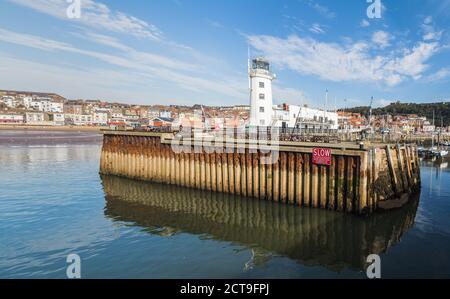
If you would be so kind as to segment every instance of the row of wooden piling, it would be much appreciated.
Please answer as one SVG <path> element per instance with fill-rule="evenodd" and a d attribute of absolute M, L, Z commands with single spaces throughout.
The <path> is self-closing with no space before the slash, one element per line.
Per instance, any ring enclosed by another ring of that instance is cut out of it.
<path fill-rule="evenodd" d="M 136 179 L 176 185 L 210 191 L 227 193 L 302 206 L 357 213 L 369 213 L 376 209 L 378 201 L 386 199 L 386 194 L 379 195 L 374 190 L 374 186 L 382 173 L 379 159 L 383 159 L 382 152 L 363 150 L 340 154 L 333 154 L 330 166 L 313 164 L 311 149 L 292 147 L 292 150 L 281 150 L 277 153 L 278 157 L 273 164 L 264 164 L 268 154 L 248 149 L 227 153 L 207 147 L 189 147 L 189 152 L 175 153 L 172 149 L 171 144 L 162 142 L 161 136 L 154 134 L 139 136 L 123 134 L 105 134 L 100 167 L 102 173 L 128 177 Z M 386 152 L 389 170 L 390 177 L 396 189 L 393 194 L 404 192 L 406 186 L 413 186 L 415 178 L 412 174 L 417 170 L 415 157 L 411 147 L 399 148 L 399 157 L 393 160 L 390 147 Z"/>

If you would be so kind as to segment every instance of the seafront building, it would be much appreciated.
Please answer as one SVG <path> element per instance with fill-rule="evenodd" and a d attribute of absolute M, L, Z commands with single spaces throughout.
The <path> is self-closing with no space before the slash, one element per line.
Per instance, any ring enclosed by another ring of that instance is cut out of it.
<path fill-rule="evenodd" d="M 0 124 L 20 124 L 24 123 L 24 116 L 23 114 L 7 113 L 0 113 Z"/>
<path fill-rule="evenodd" d="M 338 127 L 338 113 L 319 109 L 315 109 L 304 106 L 284 104 L 280 105 L 273 105 L 272 82 L 276 79 L 276 75 L 271 71 L 270 64 L 265 58 L 255 58 L 249 65 L 250 99 L 250 126 L 262 126 L 288 128 L 293 128 L 301 130 L 305 132 L 324 132 L 337 131 Z"/>

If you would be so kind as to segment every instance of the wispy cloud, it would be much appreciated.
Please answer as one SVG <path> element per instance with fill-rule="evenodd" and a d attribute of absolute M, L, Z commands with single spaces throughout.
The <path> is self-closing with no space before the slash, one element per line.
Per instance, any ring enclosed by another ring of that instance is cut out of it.
<path fill-rule="evenodd" d="M 118 33 L 130 34 L 137 37 L 148 38 L 155 40 L 159 40 L 163 33 L 154 25 L 146 22 L 142 20 L 119 11 L 112 11 L 104 4 L 91 0 L 82 0 L 82 14 L 80 19 L 69 19 L 66 14 L 68 3 L 64 0 L 8 0 L 11 2 L 57 18 L 66 20 L 74 23 L 92 28 L 105 30 Z"/>
<path fill-rule="evenodd" d="M 383 49 L 389 46 L 390 44 L 390 40 L 392 39 L 391 35 L 387 32 L 385 31 L 376 31 L 372 36 L 372 42 L 376 44 L 375 45 Z"/>
<path fill-rule="evenodd" d="M 191 63 L 187 63 L 173 58 L 149 52 L 138 51 L 127 45 L 121 42 L 117 39 L 113 37 L 92 32 L 88 31 L 84 31 L 83 33 L 73 33 L 79 37 L 88 40 L 94 43 L 105 45 L 122 51 L 128 57 L 133 61 L 133 60 L 144 65 L 158 65 L 173 69 L 188 71 L 199 71 L 203 68 L 199 65 Z"/>
<path fill-rule="evenodd" d="M 364 28 L 367 27 L 371 26 L 370 25 L 370 22 L 368 20 L 364 19 L 360 22 L 360 26 Z"/>
<path fill-rule="evenodd" d="M 148 80 L 157 81 L 170 82 L 183 89 L 200 93 L 218 93 L 234 99 L 242 99 L 246 97 L 246 87 L 245 80 L 240 81 L 234 77 L 227 77 L 222 74 L 220 75 L 209 72 L 202 75 L 194 75 L 192 71 L 199 68 L 194 65 L 190 65 L 176 60 L 151 53 L 137 51 L 122 44 L 118 41 L 108 37 L 96 35 L 92 36 L 96 42 L 103 43 L 114 46 L 125 51 L 120 55 L 113 55 L 101 52 L 87 50 L 54 40 L 26 34 L 13 32 L 0 28 L 0 41 L 6 42 L 47 51 L 57 51 L 76 54 L 94 58 L 108 65 L 122 68 L 125 71 L 131 71 L 144 77 Z"/>
<path fill-rule="evenodd" d="M 430 75 L 425 78 L 425 82 L 432 82 L 441 81 L 445 79 L 449 79 L 450 77 L 450 67 L 445 67 L 447 68 L 442 68 L 440 69 L 436 72 Z"/>
<path fill-rule="evenodd" d="M 324 34 L 326 32 L 324 26 L 321 25 L 317 23 L 316 23 L 312 24 L 312 25 L 309 30 L 314 33 L 319 34 Z"/>
<path fill-rule="evenodd" d="M 331 19 L 335 18 L 336 17 L 336 13 L 332 11 L 327 7 L 323 5 L 321 5 L 316 2 L 312 0 L 308 0 L 307 3 L 307 4 L 317 12 L 324 17 Z"/>
<path fill-rule="evenodd" d="M 429 67 L 429 65 L 425 63 L 437 53 L 441 50 L 441 48 L 438 43 L 434 42 L 431 43 L 419 42 L 411 49 L 404 49 L 402 56 L 392 58 L 388 59 L 384 67 L 387 72 L 397 74 L 411 78 L 417 80 L 421 78 L 423 74 Z"/>
<path fill-rule="evenodd" d="M 226 27 L 221 23 L 217 21 L 209 20 L 207 20 L 207 23 L 212 27 L 220 29 L 222 29 Z"/>
<path fill-rule="evenodd" d="M 376 55 L 372 53 L 369 43 L 361 41 L 346 45 L 321 42 L 311 38 L 302 38 L 296 35 L 283 38 L 265 35 L 254 35 L 248 37 L 249 43 L 270 60 L 281 67 L 286 67 L 302 74 L 316 76 L 322 79 L 336 82 L 347 81 L 380 82 L 390 86 L 395 86 L 407 79 L 419 79 L 428 67 L 426 63 L 430 58 L 440 50 L 438 43 L 429 43 L 419 42 L 411 49 L 403 49 L 402 54 L 386 56 Z"/>
<path fill-rule="evenodd" d="M 423 34 L 423 40 L 427 41 L 436 40 L 440 40 L 443 33 L 443 31 L 441 30 L 436 30 L 434 25 L 432 16 L 427 16 L 424 20 L 421 26 L 421 27 Z"/>
<path fill-rule="evenodd" d="M 119 71 L 115 71 L 97 68 L 82 69 L 78 68 L 69 68 L 41 63 L 15 57 L 12 57 L 0 52 L 0 74 L 8 74 L 7 76 L 0 75 L 3 88 L 21 90 L 25 87 L 22 82 L 27 82 L 27 89 L 39 91 L 52 91 L 73 98 L 84 98 L 89 99 L 94 97 L 112 100 L 120 100 L 129 101 L 131 100 L 143 102 L 151 96 L 148 91 L 149 85 L 140 85 L 135 82 L 148 82 L 145 77 L 134 73 Z"/>

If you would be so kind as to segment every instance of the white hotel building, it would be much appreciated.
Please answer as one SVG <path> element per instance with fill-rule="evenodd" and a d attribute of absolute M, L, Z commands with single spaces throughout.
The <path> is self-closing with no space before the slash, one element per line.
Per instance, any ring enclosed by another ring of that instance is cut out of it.
<path fill-rule="evenodd" d="M 38 111 L 45 112 L 59 113 L 63 113 L 63 109 L 64 107 L 63 103 L 59 102 L 56 102 L 49 98 L 36 98 L 38 99 L 34 99 L 29 103 L 30 107 Z"/>
<path fill-rule="evenodd" d="M 309 132 L 323 132 L 334 131 L 338 129 L 338 117 L 337 113 L 323 110 L 293 105 L 273 105 L 272 86 L 272 82 L 277 76 L 271 72 L 270 65 L 268 61 L 262 58 L 255 58 L 249 66 L 250 98 L 250 126 L 265 126 L 287 128 L 295 128 Z"/>

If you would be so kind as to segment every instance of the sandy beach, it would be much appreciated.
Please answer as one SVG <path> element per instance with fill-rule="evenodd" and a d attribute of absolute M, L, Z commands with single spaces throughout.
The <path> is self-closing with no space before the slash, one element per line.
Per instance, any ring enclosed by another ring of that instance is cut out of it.
<path fill-rule="evenodd" d="M 103 129 L 105 128 L 101 127 L 97 127 L 77 126 L 42 126 L 20 125 L 7 125 L 1 124 L 0 126 L 0 130 L 11 130 L 38 131 L 52 131 L 75 132 L 99 132 Z"/>

